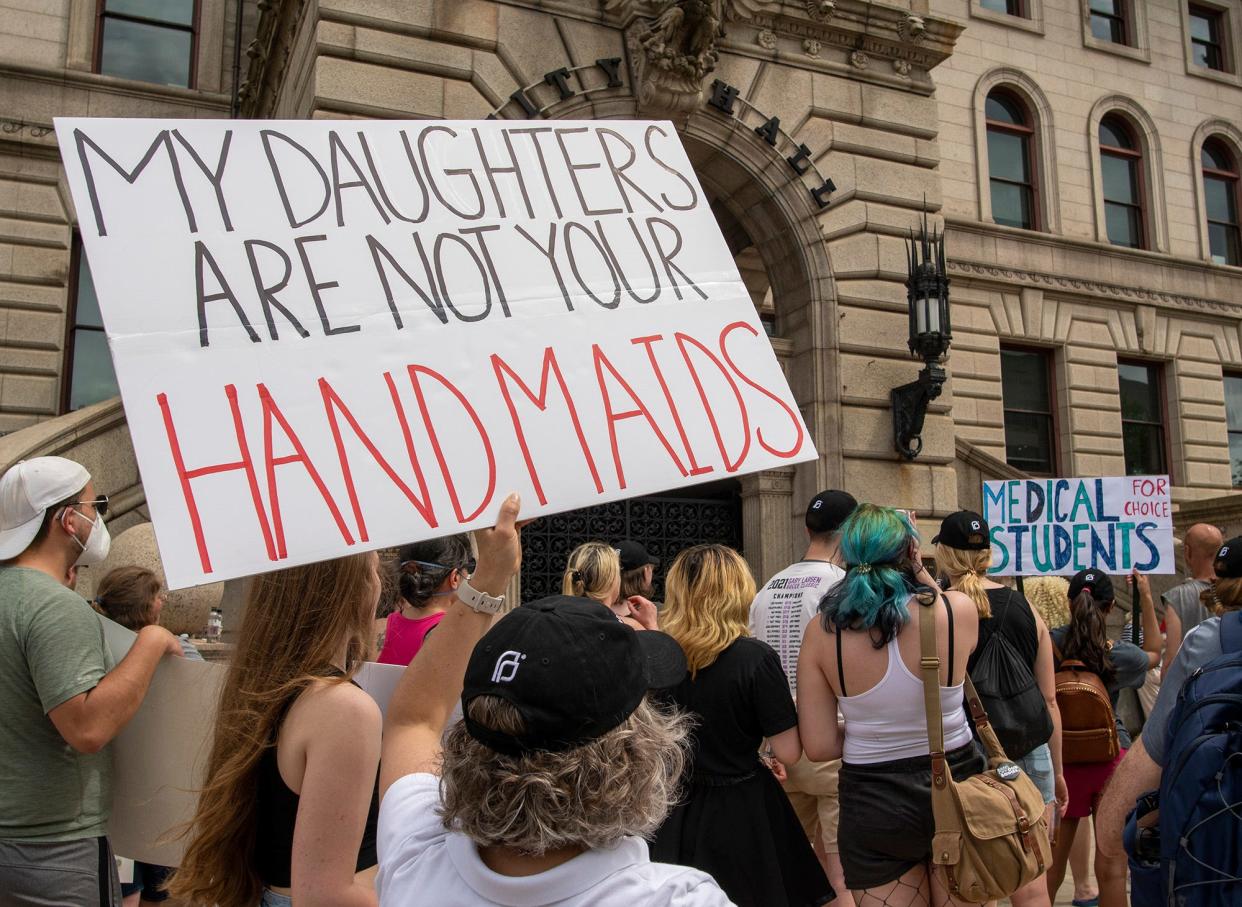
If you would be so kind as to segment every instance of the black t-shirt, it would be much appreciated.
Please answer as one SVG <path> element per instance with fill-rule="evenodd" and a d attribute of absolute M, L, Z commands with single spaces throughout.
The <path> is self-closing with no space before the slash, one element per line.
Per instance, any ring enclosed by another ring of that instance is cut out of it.
<path fill-rule="evenodd" d="M 968 673 L 974 671 L 978 659 L 993 634 L 998 633 L 1012 645 L 1034 672 L 1038 648 L 1038 630 L 1030 604 L 1021 594 L 1006 588 L 986 589 L 991 609 L 992 617 L 979 620 L 978 642 L 968 661 Z"/>
<path fill-rule="evenodd" d="M 739 776 L 754 771 L 758 764 L 758 752 L 762 739 L 775 736 L 797 725 L 797 713 L 778 655 L 768 644 L 754 638 L 743 637 L 736 640 L 722 652 L 713 663 L 699 670 L 693 679 L 688 677 L 669 693 L 671 700 L 694 716 L 696 724 L 693 736 L 693 772 L 698 775 Z"/>

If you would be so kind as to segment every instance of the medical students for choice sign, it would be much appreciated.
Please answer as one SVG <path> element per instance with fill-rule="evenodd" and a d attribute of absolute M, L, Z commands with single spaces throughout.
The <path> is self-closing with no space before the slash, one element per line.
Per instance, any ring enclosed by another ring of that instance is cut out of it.
<path fill-rule="evenodd" d="M 1133 570 L 1158 574 L 1175 572 L 1172 509 L 1168 476 L 1133 476 L 1125 477 L 994 481 L 984 483 L 984 516 L 990 525 L 993 557 L 990 572 L 996 575 L 1071 575 L 1089 567 L 1118 575 Z"/>
<path fill-rule="evenodd" d="M 526 517 L 812 459 L 817 453 L 673 126 L 647 122 L 274 122 L 57 119 L 56 126 L 169 584 L 176 588 L 489 525 L 505 492 L 521 491 Z"/>

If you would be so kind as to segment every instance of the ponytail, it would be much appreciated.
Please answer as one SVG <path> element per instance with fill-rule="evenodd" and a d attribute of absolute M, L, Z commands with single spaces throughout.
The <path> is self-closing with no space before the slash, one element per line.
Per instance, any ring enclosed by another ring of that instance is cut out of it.
<path fill-rule="evenodd" d="M 986 619 L 992 616 L 990 602 L 983 580 L 991 563 L 991 548 L 975 551 L 959 549 L 940 544 L 937 548 L 937 567 L 947 573 L 950 579 L 952 589 L 964 593 L 974 602 L 980 619 Z"/>
<path fill-rule="evenodd" d="M 1113 682 L 1116 673 L 1109 652 L 1110 647 L 1105 618 L 1106 611 L 1112 602 L 1098 602 L 1093 596 L 1089 588 L 1084 588 L 1070 604 L 1070 622 L 1061 649 L 1062 659 L 1075 659 L 1083 662 L 1089 670 L 1098 675 L 1107 687 Z"/>

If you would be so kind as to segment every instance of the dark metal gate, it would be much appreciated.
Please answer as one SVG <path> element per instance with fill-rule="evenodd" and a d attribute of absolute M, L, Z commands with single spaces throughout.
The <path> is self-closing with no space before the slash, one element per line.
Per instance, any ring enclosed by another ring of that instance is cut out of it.
<path fill-rule="evenodd" d="M 655 577 L 657 599 L 663 596 L 663 575 L 678 552 L 697 543 L 718 543 L 741 549 L 741 501 L 737 481 L 728 481 L 687 490 L 698 497 L 652 496 L 613 502 L 543 518 L 522 530 L 523 560 L 521 572 L 521 592 L 523 602 L 559 593 L 568 555 L 580 543 L 595 540 L 616 543 L 628 538 L 639 541 L 661 562 Z"/>

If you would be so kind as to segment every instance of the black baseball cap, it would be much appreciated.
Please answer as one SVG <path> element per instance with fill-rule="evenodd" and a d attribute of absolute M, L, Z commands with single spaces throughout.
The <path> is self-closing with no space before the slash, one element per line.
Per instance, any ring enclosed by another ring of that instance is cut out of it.
<path fill-rule="evenodd" d="M 688 666 L 682 649 L 672 637 L 658 631 L 636 631 L 620 621 L 607 607 L 583 597 L 553 596 L 522 605 L 499 620 L 474 648 L 465 673 L 462 698 L 466 729 L 475 740 L 510 757 L 533 751 L 563 752 L 597 739 L 626 721 L 650 690 L 669 689 L 686 677 Z M 469 702 L 480 695 L 496 696 L 512 704 L 520 714 L 527 730 L 519 736 L 483 727 L 468 716 Z"/>
<path fill-rule="evenodd" d="M 808 505 L 805 517 L 805 526 L 811 533 L 818 534 L 837 531 L 841 525 L 857 508 L 858 503 L 854 496 L 842 490 L 825 490 L 816 495 Z"/>
<path fill-rule="evenodd" d="M 1094 568 L 1081 571 L 1074 575 L 1070 582 L 1068 594 L 1070 600 L 1075 600 L 1084 589 L 1089 589 L 1094 599 L 1099 602 L 1108 602 L 1116 599 L 1111 579 L 1107 573 Z"/>
<path fill-rule="evenodd" d="M 1215 558 L 1214 571 L 1218 578 L 1235 578 L 1242 577 L 1242 535 L 1228 540 L 1219 550 Z"/>
<path fill-rule="evenodd" d="M 616 547 L 619 555 L 621 570 L 626 571 L 647 565 L 659 566 L 660 561 L 648 553 L 644 546 L 636 541 L 626 540 L 621 542 Z"/>
<path fill-rule="evenodd" d="M 989 523 L 979 514 L 971 511 L 962 510 L 952 514 L 943 520 L 939 532 L 932 540 L 932 544 L 939 544 L 958 550 L 976 551 L 985 550 L 991 547 Z"/>

